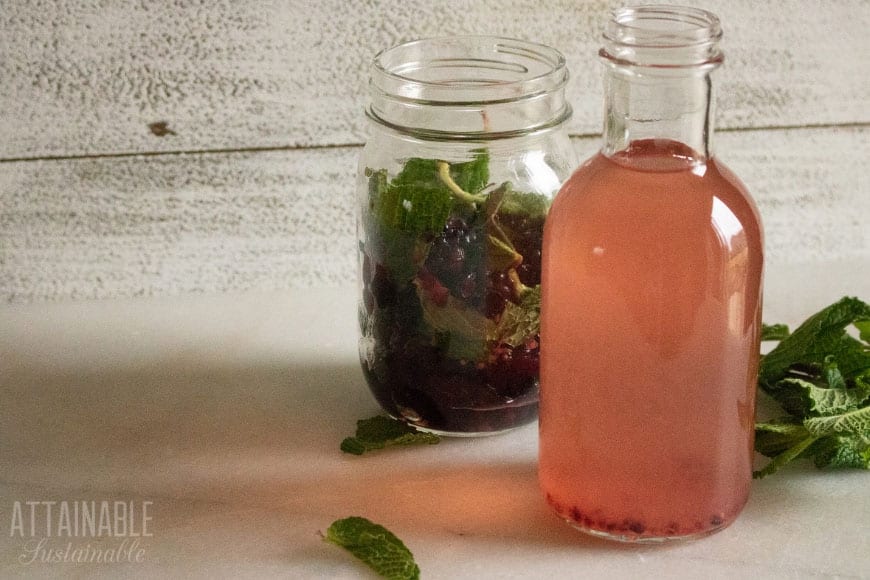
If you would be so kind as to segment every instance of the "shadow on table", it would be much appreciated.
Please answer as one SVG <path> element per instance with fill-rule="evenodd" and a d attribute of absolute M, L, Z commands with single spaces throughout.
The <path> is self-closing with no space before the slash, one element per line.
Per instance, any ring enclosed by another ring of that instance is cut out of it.
<path fill-rule="evenodd" d="M 243 367 L 180 357 L 176 360 L 130 369 L 117 369 L 49 376 L 32 369 L 14 372 L 0 379 L 0 436 L 0 458 L 10 460 L 44 456 L 60 462 L 82 460 L 98 454 L 109 465 L 157 456 L 167 459 L 195 455 L 301 449 L 316 452 L 338 449 L 334 439 L 354 428 L 356 418 L 377 412 L 378 406 L 370 395 L 356 361 L 319 364 L 274 361 Z"/>
<path fill-rule="evenodd" d="M 0 464 L 10 482 L 45 485 L 64 480 L 66 487 L 167 499 L 201 501 L 213 506 L 268 508 L 287 514 L 289 526 L 296 514 L 323 518 L 323 529 L 340 516 L 361 515 L 393 528 L 446 537 L 508 540 L 515 543 L 561 545 L 603 550 L 645 550 L 649 548 L 616 544 L 582 536 L 552 514 L 539 494 L 530 427 L 496 437 L 470 440 L 452 439 L 433 446 L 389 450 L 363 457 L 348 456 L 337 449 L 342 438 L 352 433 L 357 419 L 379 412 L 355 359 L 316 364 L 304 361 L 268 361 L 244 368 L 181 358 L 162 365 L 59 377 L 24 373 L 5 377 L 0 388 Z M 787 495 L 767 501 L 762 509 L 773 510 L 792 501 Z"/>

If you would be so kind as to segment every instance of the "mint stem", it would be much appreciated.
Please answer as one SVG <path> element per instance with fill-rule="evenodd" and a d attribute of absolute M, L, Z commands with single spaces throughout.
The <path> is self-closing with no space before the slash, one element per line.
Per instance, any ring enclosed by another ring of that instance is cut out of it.
<path fill-rule="evenodd" d="M 438 161 L 437 166 L 439 178 L 448 188 L 453 195 L 459 200 L 473 206 L 477 203 L 485 202 L 486 196 L 480 194 L 474 195 L 463 190 L 453 179 L 449 171 L 450 165 L 446 162 L 442 161 Z"/>

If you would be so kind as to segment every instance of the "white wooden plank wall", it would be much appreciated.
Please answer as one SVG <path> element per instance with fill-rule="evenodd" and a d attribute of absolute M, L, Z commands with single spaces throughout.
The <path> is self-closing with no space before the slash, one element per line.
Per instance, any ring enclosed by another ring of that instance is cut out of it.
<path fill-rule="evenodd" d="M 0 301 L 18 302 L 332 285 L 350 282 L 354 278 L 353 171 L 366 131 L 362 110 L 368 61 L 376 51 L 406 39 L 444 34 L 488 33 L 526 38 L 550 44 L 566 52 L 573 75 L 569 93 L 576 114 L 569 128 L 582 155 L 594 150 L 600 123 L 598 36 L 613 1 L 368 1 L 204 2 L 59 0 L 34 2 L 0 0 Z M 719 74 L 718 154 L 751 186 L 765 221 L 770 262 L 810 263 L 835 257 L 870 259 L 870 187 L 866 169 L 870 154 L 870 5 L 866 0 L 732 0 L 687 3 L 716 10 L 726 28 L 726 66 Z"/>

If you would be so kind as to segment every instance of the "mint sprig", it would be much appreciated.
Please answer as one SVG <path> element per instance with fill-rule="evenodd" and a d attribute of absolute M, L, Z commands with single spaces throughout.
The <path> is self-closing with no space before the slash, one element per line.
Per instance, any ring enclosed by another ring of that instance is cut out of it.
<path fill-rule="evenodd" d="M 361 455 L 369 451 L 380 449 L 391 446 L 422 444 L 439 444 L 440 438 L 436 435 L 431 433 L 419 431 L 410 425 L 387 416 L 379 415 L 366 419 L 357 421 L 357 427 L 355 436 L 346 438 L 340 443 L 340 449 L 345 452 L 356 455 Z"/>
<path fill-rule="evenodd" d="M 489 339 L 498 343 L 503 343 L 513 347 L 521 345 L 532 339 L 536 339 L 540 331 L 540 317 L 541 287 L 538 285 L 527 290 L 521 298 L 519 304 L 509 303 L 502 315 L 496 327 L 490 332 Z"/>
<path fill-rule="evenodd" d="M 760 362 L 759 387 L 779 403 L 788 415 L 775 420 L 756 424 L 755 450 L 773 459 L 762 469 L 753 474 L 760 479 L 773 473 L 793 460 L 803 458 L 812 459 L 818 468 L 853 468 L 870 469 L 870 329 L 870 306 L 856 298 L 846 297 L 810 317 L 790 335 L 785 331 L 780 343 Z M 860 335 L 856 339 L 847 330 L 853 325 Z M 767 328 L 766 337 L 777 333 Z"/>
<path fill-rule="evenodd" d="M 472 161 L 450 164 L 434 159 L 411 158 L 406 161 L 402 169 L 393 180 L 384 186 L 379 197 L 376 210 L 385 225 L 415 236 L 423 234 L 433 235 L 441 231 L 456 202 L 469 203 L 469 199 L 474 200 L 479 192 L 485 188 L 489 175 L 489 158 L 487 152 L 479 152 Z"/>
<path fill-rule="evenodd" d="M 324 540 L 346 549 L 380 575 L 389 580 L 419 580 L 420 571 L 411 552 L 397 536 L 382 526 L 362 517 L 353 516 L 334 521 L 326 531 Z"/>
<path fill-rule="evenodd" d="M 789 336 L 790 332 L 788 326 L 784 324 L 776 324 L 770 325 L 766 324 L 762 324 L 761 337 L 761 341 L 779 341 Z"/>

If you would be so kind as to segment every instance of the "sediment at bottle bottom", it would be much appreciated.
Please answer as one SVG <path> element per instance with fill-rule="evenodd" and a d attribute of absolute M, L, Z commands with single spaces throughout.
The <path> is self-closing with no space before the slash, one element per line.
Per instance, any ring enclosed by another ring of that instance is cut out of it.
<path fill-rule="evenodd" d="M 626 542 L 660 542 L 672 540 L 690 540 L 714 533 L 730 525 L 737 518 L 744 505 L 726 510 L 708 510 L 688 520 L 684 517 L 652 521 L 640 516 L 635 517 L 629 516 L 608 514 L 599 509 L 585 511 L 583 506 L 556 499 L 552 493 L 545 492 L 546 501 L 558 516 L 580 531 L 602 538 Z"/>

